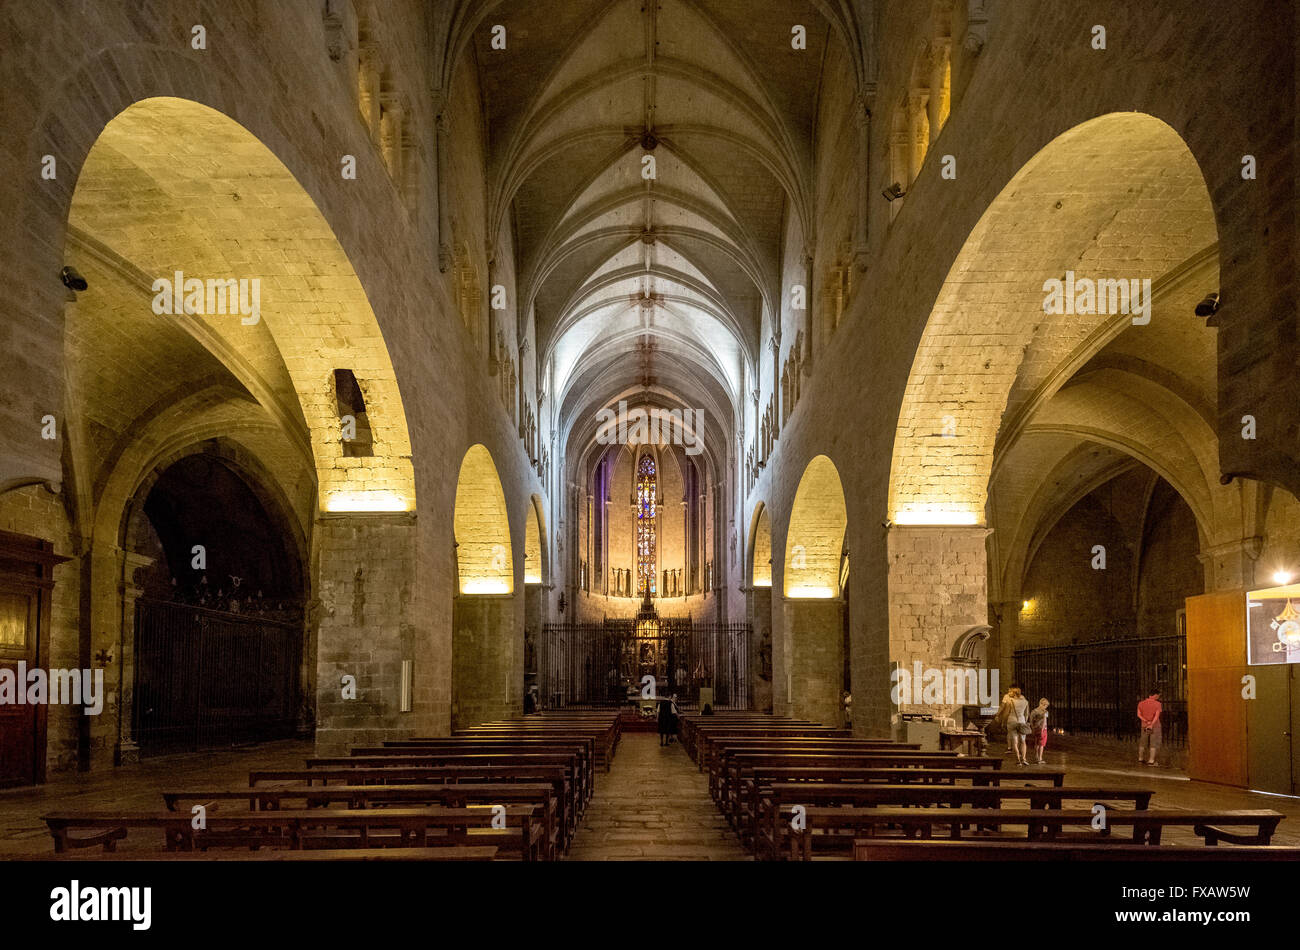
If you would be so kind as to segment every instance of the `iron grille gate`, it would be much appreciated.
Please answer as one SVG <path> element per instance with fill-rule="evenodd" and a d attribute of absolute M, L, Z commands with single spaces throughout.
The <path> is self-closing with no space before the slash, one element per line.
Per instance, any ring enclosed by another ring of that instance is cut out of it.
<path fill-rule="evenodd" d="M 634 620 L 554 623 L 544 624 L 540 645 L 540 689 L 543 703 L 552 708 L 579 706 L 617 707 L 627 704 L 629 695 L 639 695 L 643 676 L 654 675 L 658 695 L 678 694 L 679 706 L 698 707 L 700 688 L 713 688 L 715 710 L 751 709 L 750 670 L 751 626 L 746 623 L 694 623 L 690 620 L 660 619 L 657 635 L 638 636 Z"/>
<path fill-rule="evenodd" d="M 1051 725 L 1072 733 L 1125 738 L 1138 736 L 1137 704 L 1152 687 L 1161 688 L 1163 742 L 1185 744 L 1187 716 L 1185 636 L 1176 635 L 1167 637 L 1135 638 L 1015 651 L 1015 675 L 1032 707 L 1044 696 L 1051 702 Z"/>
<path fill-rule="evenodd" d="M 292 623 L 186 605 L 141 599 L 136 602 L 136 626 L 134 734 L 143 753 L 189 750 L 293 736 L 296 728 L 300 696 L 301 628 Z"/>

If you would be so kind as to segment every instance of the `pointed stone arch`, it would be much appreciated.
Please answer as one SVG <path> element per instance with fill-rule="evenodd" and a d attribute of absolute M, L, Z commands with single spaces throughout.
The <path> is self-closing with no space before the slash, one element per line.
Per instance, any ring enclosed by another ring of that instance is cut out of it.
<path fill-rule="evenodd" d="M 751 586 L 771 588 L 772 584 L 772 551 L 771 524 L 766 505 L 760 501 L 756 506 L 751 522 L 750 540 L 748 545 L 749 581 Z"/>
<path fill-rule="evenodd" d="M 1044 309 L 1044 282 L 1060 278 L 1071 264 L 1098 278 L 1158 278 L 1216 240 L 1214 216 L 1205 182 L 1194 157 L 1174 128 L 1144 113 L 1109 113 L 1076 126 L 1045 145 L 1010 181 L 976 224 L 949 272 L 918 345 L 897 425 L 890 482 L 889 518 L 896 524 L 981 525 L 1001 418 L 1013 416 L 1020 397 L 1031 395 L 1074 344 L 1113 321 L 1128 322 L 1129 315 L 1047 314 Z M 1172 213 L 1153 217 L 1148 209 L 1158 206 Z M 1124 232 L 1124 242 L 1108 239 Z M 992 271 L 983 261 L 998 261 Z"/>
<path fill-rule="evenodd" d="M 785 708 L 797 716 L 839 726 L 842 720 L 841 694 L 844 675 L 845 604 L 840 590 L 848 514 L 841 479 L 833 460 L 820 454 L 809 461 L 800 480 L 787 525 L 785 558 L 782 567 L 784 599 L 783 643 L 776 669 L 775 696 L 779 704 L 784 692 Z"/>
<path fill-rule="evenodd" d="M 531 496 L 525 518 L 525 556 L 524 581 L 526 585 L 548 583 L 548 547 L 543 501 L 539 495 L 535 494 Z"/>
<path fill-rule="evenodd" d="M 824 599 L 837 597 L 840 592 L 840 564 L 847 523 L 847 512 L 844 493 L 837 468 L 827 456 L 819 455 L 809 462 L 800 480 L 790 515 L 783 572 L 783 588 L 786 599 Z"/>
<path fill-rule="evenodd" d="M 279 158 L 246 128 L 220 111 L 188 99 L 160 96 L 135 101 L 106 124 L 84 160 L 69 211 L 69 233 L 91 243 L 129 263 L 135 276 L 154 283 L 138 290 L 166 306 L 162 280 L 174 285 L 179 271 L 188 298 L 190 280 L 202 282 L 204 307 L 224 302 L 211 288 L 213 282 L 247 281 L 249 303 L 257 302 L 257 314 L 227 313 L 188 313 L 180 306 L 159 318 L 177 321 L 283 420 L 301 419 L 316 467 L 320 510 L 333 512 L 414 511 L 415 491 L 406 416 L 393 365 L 368 297 L 334 232 L 311 197 Z M 374 439 L 374 455 L 346 458 L 332 379 L 335 369 L 352 369 L 363 394 Z M 227 158 L 214 167 L 213 153 Z"/>
<path fill-rule="evenodd" d="M 525 598 L 515 596 L 515 575 L 508 510 L 497 468 L 490 451 L 481 442 L 467 449 L 459 471 L 453 520 L 457 571 L 457 593 L 453 605 L 452 672 L 452 726 L 461 728 L 500 717 L 519 708 L 522 698 L 524 643 L 521 609 Z"/>
<path fill-rule="evenodd" d="M 514 589 L 513 557 L 506 500 L 496 466 L 488 449 L 480 443 L 466 451 L 459 472 L 455 503 L 454 526 L 459 587 L 460 594 L 511 594 Z"/>

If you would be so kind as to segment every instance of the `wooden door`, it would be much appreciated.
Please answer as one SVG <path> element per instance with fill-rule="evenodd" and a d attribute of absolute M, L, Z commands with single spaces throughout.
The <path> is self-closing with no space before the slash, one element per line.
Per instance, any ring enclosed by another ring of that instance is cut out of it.
<path fill-rule="evenodd" d="M 1288 795 L 1292 793 L 1291 761 L 1291 698 L 1293 665 L 1289 664 L 1249 666 L 1249 674 L 1255 676 L 1256 699 L 1247 703 L 1248 715 L 1248 775 L 1249 787 L 1256 790 Z"/>
<path fill-rule="evenodd" d="M 19 701 L 25 694 L 26 672 L 37 667 L 35 614 L 38 598 L 22 591 L 0 589 L 0 669 L 7 680 L 12 675 L 15 695 L 2 694 L 0 704 L 0 787 L 34 784 L 37 780 L 37 707 Z"/>
<path fill-rule="evenodd" d="M 1193 779 L 1245 787 L 1248 780 L 1247 702 L 1242 695 L 1242 677 L 1253 669 L 1246 665 L 1246 598 L 1244 590 L 1201 595 L 1186 599 L 1188 700 L 1188 773 Z"/>
<path fill-rule="evenodd" d="M 0 669 L 12 671 L 14 690 L 26 693 L 26 677 L 18 678 L 21 663 L 25 671 L 48 668 L 50 612 L 53 567 L 69 559 L 53 553 L 51 543 L 39 539 L 0 531 Z M 0 705 L 0 787 L 37 784 L 45 781 L 47 706 L 14 702 L 19 697 L 6 695 Z"/>

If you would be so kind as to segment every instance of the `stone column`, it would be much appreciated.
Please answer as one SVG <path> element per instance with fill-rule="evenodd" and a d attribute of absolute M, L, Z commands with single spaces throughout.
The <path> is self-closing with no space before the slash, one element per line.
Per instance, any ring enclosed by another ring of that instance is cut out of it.
<path fill-rule="evenodd" d="M 699 551 L 699 592 L 708 597 L 708 499 L 704 490 L 699 495 L 699 506 L 695 520 L 699 525 L 699 536 L 697 540 Z"/>
<path fill-rule="evenodd" d="M 788 688 L 787 707 L 793 717 L 810 719 L 830 726 L 839 726 L 843 720 L 841 698 L 843 671 L 843 602 L 841 598 L 786 598 L 784 602 L 784 634 L 788 667 L 785 671 Z"/>
<path fill-rule="evenodd" d="M 1204 569 L 1206 592 L 1226 590 L 1249 589 L 1254 586 L 1256 562 L 1262 551 L 1264 539 L 1257 536 L 1207 547 L 1197 556 Z"/>
<path fill-rule="evenodd" d="M 487 304 L 488 347 L 487 354 L 489 375 L 496 376 L 503 361 L 503 354 L 498 354 L 498 323 L 497 312 L 492 305 L 493 292 L 492 288 L 498 283 L 499 277 L 498 272 L 499 268 L 496 258 L 495 249 L 490 243 L 487 248 L 488 280 L 488 292 L 485 296 Z"/>
<path fill-rule="evenodd" d="M 998 618 L 992 637 L 994 642 L 989 645 L 988 657 L 991 665 L 995 661 L 1000 672 L 1000 679 L 1004 689 L 1013 682 L 1015 675 L 1014 653 L 1018 645 L 1019 635 L 1019 621 L 1023 604 L 1022 598 L 1000 602 L 994 605 Z"/>
<path fill-rule="evenodd" d="M 121 609 L 119 632 L 116 691 L 118 712 L 117 741 L 114 747 L 114 765 L 132 764 L 139 761 L 139 748 L 134 740 L 133 729 L 135 660 L 134 656 L 135 638 L 135 603 L 144 591 L 136 586 L 134 579 L 137 571 L 154 563 L 154 558 L 123 551 L 120 583 Z"/>
<path fill-rule="evenodd" d="M 748 619 L 751 625 L 750 662 L 751 703 L 754 710 L 760 712 L 771 712 L 773 705 L 773 672 L 774 666 L 772 624 L 772 587 L 745 587 L 748 604 Z"/>
<path fill-rule="evenodd" d="M 405 735 L 445 733 L 448 725 L 447 704 L 450 697 L 450 642 L 434 640 L 424 610 L 415 610 L 417 541 L 415 513 L 350 513 L 319 514 L 316 529 L 321 612 L 317 648 L 317 714 L 316 747 L 318 754 L 336 754 L 354 745 L 373 745 Z M 401 661 L 412 659 L 415 679 L 411 712 L 400 713 Z"/>
<path fill-rule="evenodd" d="M 101 668 L 96 656 L 121 653 L 124 635 L 134 642 L 134 594 L 131 599 L 132 610 L 129 616 L 124 613 L 123 588 L 124 552 L 114 543 L 100 541 L 82 556 L 82 590 L 76 653 L 50 654 L 49 666 L 89 669 Z M 54 707 L 48 721 L 48 741 L 51 746 L 75 744 L 77 767 L 81 771 L 92 771 L 109 767 L 113 761 L 118 740 L 118 723 L 106 696 L 106 714 L 86 716 L 76 707 Z M 111 669 L 105 672 L 105 690 L 112 692 Z M 128 634 L 123 628 L 128 622 L 131 626 Z"/>
<path fill-rule="evenodd" d="M 592 542 L 593 528 L 592 521 L 594 510 L 592 494 L 588 492 L 583 492 L 581 488 L 575 488 L 575 501 L 581 501 L 585 506 L 585 531 L 579 541 L 581 548 L 584 553 L 587 567 L 587 580 L 586 589 L 589 590 L 594 587 L 599 590 L 593 582 L 593 571 L 598 569 L 603 573 L 606 569 L 604 565 L 595 563 L 592 556 Z"/>
<path fill-rule="evenodd" d="M 449 132 L 447 119 L 442 109 L 445 104 L 441 100 L 441 95 L 435 92 L 435 159 L 437 179 L 437 215 L 438 227 L 437 234 L 439 271 L 445 273 L 451 264 L 451 233 L 449 198 Z"/>
<path fill-rule="evenodd" d="M 689 593 L 689 586 L 687 582 L 689 574 L 690 548 L 691 550 L 689 526 L 690 518 L 688 502 L 685 494 L 680 504 L 683 521 L 683 536 L 681 582 L 680 592 L 683 597 Z"/>
<path fill-rule="evenodd" d="M 957 638 L 970 627 L 988 623 L 986 545 L 989 529 L 981 526 L 894 526 L 889 529 L 887 543 L 889 562 L 889 659 L 911 672 L 918 661 L 925 668 L 943 668 Z M 904 711 L 950 715 L 954 707 L 905 705 Z"/>
<path fill-rule="evenodd" d="M 402 141 L 404 116 L 401 103 L 394 93 L 381 93 L 380 144 L 385 163 L 395 186 L 401 191 L 404 178 Z"/>
<path fill-rule="evenodd" d="M 771 422 L 771 436 L 773 443 L 779 437 L 780 423 L 781 390 L 780 379 L 780 361 L 781 337 L 778 325 L 778 331 L 770 340 L 770 345 L 772 352 L 772 388 L 774 409 Z"/>
<path fill-rule="evenodd" d="M 451 723 L 453 729 L 464 728 L 518 713 L 513 699 L 522 692 L 522 674 L 516 683 L 513 645 L 523 638 L 516 621 L 514 594 L 462 594 L 457 595 L 453 608 L 453 699 Z"/>
<path fill-rule="evenodd" d="M 931 44 L 930 94 L 928 100 L 929 143 L 933 144 L 938 137 L 947 118 L 943 90 L 943 81 L 946 74 L 950 56 L 951 42 L 948 38 L 936 38 Z"/>
<path fill-rule="evenodd" d="M 871 105 L 876 87 L 872 84 L 858 92 L 855 102 L 855 122 L 857 134 L 857 154 L 858 174 L 857 207 L 854 224 L 854 258 L 860 272 L 866 269 L 868 257 L 868 226 L 871 182 L 870 177 L 870 135 Z"/>
<path fill-rule="evenodd" d="M 926 96 L 914 93 L 908 96 L 908 128 L 909 186 L 914 183 L 920 172 L 928 142 L 928 137 L 922 134 L 921 122 L 926 113 Z"/>
<path fill-rule="evenodd" d="M 814 353 L 814 323 L 813 318 L 815 273 L 814 268 L 815 259 L 813 249 L 809 245 L 805 250 L 804 259 L 805 307 L 803 324 L 804 338 L 801 375 L 811 375 Z M 795 394 L 791 393 L 791 405 L 785 414 L 786 419 L 793 408 Z M 798 387 L 799 379 L 792 379 L 792 385 Z"/>
<path fill-rule="evenodd" d="M 374 142 L 379 143 L 380 86 L 377 45 L 372 41 L 367 41 L 360 44 L 359 55 L 359 107 L 365 122 L 368 134 Z"/>
<path fill-rule="evenodd" d="M 602 576 L 608 577 L 609 568 L 613 567 L 609 559 L 610 509 L 612 501 L 606 496 L 602 501 L 601 514 L 600 553 L 602 565 Z M 613 593 L 606 589 L 605 594 Z"/>

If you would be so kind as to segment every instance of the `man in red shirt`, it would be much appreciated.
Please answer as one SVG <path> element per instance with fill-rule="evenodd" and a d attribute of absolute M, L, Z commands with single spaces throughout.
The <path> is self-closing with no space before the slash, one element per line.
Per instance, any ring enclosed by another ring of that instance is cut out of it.
<path fill-rule="evenodd" d="M 1156 758 L 1161 742 L 1161 730 L 1160 717 L 1162 710 L 1160 699 L 1160 689 L 1153 689 L 1147 698 L 1137 705 L 1137 714 L 1141 724 L 1141 734 L 1139 743 L 1138 758 L 1139 764 L 1156 765 Z M 1143 755 L 1149 749 L 1149 756 Z"/>

